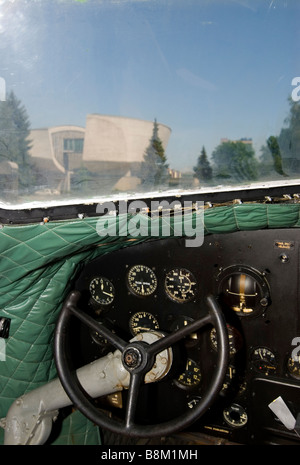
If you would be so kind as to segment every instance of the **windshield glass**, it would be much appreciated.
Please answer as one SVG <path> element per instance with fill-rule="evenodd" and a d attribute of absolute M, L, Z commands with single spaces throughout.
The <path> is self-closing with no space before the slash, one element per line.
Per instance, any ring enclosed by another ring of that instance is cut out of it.
<path fill-rule="evenodd" d="M 300 3 L 292 0 L 0 0 L 0 202 L 11 205 L 36 202 L 63 202 L 114 196 L 127 196 L 171 190 L 213 190 L 266 182 L 289 183 L 300 177 L 300 103 L 299 21 Z"/>

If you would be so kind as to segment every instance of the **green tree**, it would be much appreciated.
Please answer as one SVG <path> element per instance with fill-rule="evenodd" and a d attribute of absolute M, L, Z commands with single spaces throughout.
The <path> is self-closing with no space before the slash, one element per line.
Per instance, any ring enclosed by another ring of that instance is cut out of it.
<path fill-rule="evenodd" d="M 214 151 L 212 154 L 212 158 L 214 162 L 216 170 L 216 176 L 219 178 L 230 178 L 237 182 L 256 180 L 258 175 L 257 170 L 258 165 L 252 145 L 243 143 L 242 141 L 227 141 L 221 143 Z"/>
<path fill-rule="evenodd" d="M 201 153 L 198 158 L 197 164 L 193 169 L 195 174 L 193 175 L 200 181 L 210 181 L 212 178 L 212 168 L 207 157 L 206 151 L 203 145 L 201 152 Z"/>
<path fill-rule="evenodd" d="M 31 145 L 31 143 L 28 138 L 30 133 L 30 125 L 28 116 L 25 108 L 17 98 L 13 92 L 11 91 L 6 100 L 1 102 L 0 103 L 0 161 L 10 161 L 15 163 L 18 165 L 19 177 L 19 188 L 22 189 L 28 188 L 32 185 L 33 179 L 35 176 L 35 171 L 31 163 L 29 152 Z"/>
<path fill-rule="evenodd" d="M 278 137 L 278 142 L 282 156 L 283 161 L 285 166 L 292 172 L 300 172 L 300 102 L 294 102 L 290 97 L 289 101 L 290 105 L 290 111 L 288 116 L 285 121 L 286 127 L 283 127 Z"/>
<path fill-rule="evenodd" d="M 284 176 L 288 176 L 283 172 L 281 153 L 277 138 L 274 136 L 270 136 L 267 141 L 267 145 L 273 158 L 274 168 L 277 173 Z"/>
<path fill-rule="evenodd" d="M 261 147 L 260 164 L 260 174 L 264 177 L 266 177 L 274 175 L 274 170 L 282 176 L 292 175 L 300 172 L 300 103 L 289 99 L 290 107 L 290 111 L 288 116 L 285 120 L 282 128 L 278 137 L 272 136 L 269 137 L 266 144 Z"/>
<path fill-rule="evenodd" d="M 163 146 L 158 134 L 159 130 L 158 126 L 156 118 L 153 125 L 153 132 L 147 148 L 144 155 L 144 158 L 141 165 L 141 185 L 147 185 L 147 187 L 154 186 L 158 186 L 163 185 L 166 181 L 168 177 L 168 167 L 167 160 Z"/>
<path fill-rule="evenodd" d="M 269 179 L 273 179 L 274 173 L 273 174 L 274 169 L 274 165 L 272 157 L 270 150 L 266 144 L 265 144 L 260 147 L 259 164 L 258 169 L 260 178 L 266 179 L 271 178 Z"/>

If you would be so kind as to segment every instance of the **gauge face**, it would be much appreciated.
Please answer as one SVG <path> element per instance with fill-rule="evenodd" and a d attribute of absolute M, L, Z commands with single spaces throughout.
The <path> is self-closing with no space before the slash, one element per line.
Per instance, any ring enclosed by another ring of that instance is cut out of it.
<path fill-rule="evenodd" d="M 287 364 L 287 368 L 290 375 L 295 378 L 298 379 L 300 379 L 300 355 L 296 354 L 291 354 L 291 355 L 288 360 Z"/>
<path fill-rule="evenodd" d="M 229 350 L 230 356 L 231 356 L 235 355 L 242 346 L 242 337 L 238 330 L 230 325 L 227 325 L 228 338 Z M 210 340 L 212 345 L 215 350 L 217 350 L 217 344 L 218 346 L 216 329 L 214 328 L 213 328 L 210 333 Z"/>
<path fill-rule="evenodd" d="M 270 349 L 263 347 L 259 347 L 254 350 L 253 351 L 251 355 L 251 361 L 256 370 L 266 375 L 272 374 L 276 372 L 277 367 L 277 363 L 275 355 Z"/>
<path fill-rule="evenodd" d="M 93 341 L 94 342 L 98 345 L 104 350 L 107 349 L 111 350 L 111 345 L 108 340 L 97 331 L 94 329 L 90 329 L 90 335 Z M 99 325 L 103 324 L 106 328 L 109 328 L 112 333 L 116 333 L 111 322 L 107 320 L 103 322 L 98 321 Z"/>
<path fill-rule="evenodd" d="M 165 280 L 165 290 L 168 297 L 172 300 L 176 302 L 183 303 L 191 301 L 195 297 L 196 291 L 196 280 L 192 273 L 188 270 L 181 268 L 177 268 L 172 270 L 166 275 Z"/>
<path fill-rule="evenodd" d="M 103 277 L 95 277 L 90 283 L 89 290 L 94 301 L 102 305 L 108 305 L 112 303 L 114 299 L 115 295 L 115 290 L 113 284 L 107 278 Z"/>
<path fill-rule="evenodd" d="M 141 296 L 148 296 L 154 293 L 157 287 L 157 279 L 155 274 L 152 269 L 144 265 L 135 265 L 129 270 L 128 277 L 128 285 L 131 292 L 136 295 Z"/>
<path fill-rule="evenodd" d="M 192 388 L 196 387 L 200 384 L 201 380 L 201 373 L 199 365 L 193 360 L 191 359 L 187 359 L 186 366 L 184 372 L 178 377 L 177 382 L 182 386 L 188 388 Z"/>
<path fill-rule="evenodd" d="M 225 271 L 218 290 L 222 301 L 240 316 L 251 316 L 257 314 L 258 311 L 261 311 L 268 305 L 269 301 L 268 285 L 264 277 L 260 273 L 245 267 L 231 267 Z"/>
<path fill-rule="evenodd" d="M 238 404 L 233 404 L 228 407 L 224 409 L 223 414 L 224 420 L 225 418 L 226 423 L 233 427 L 238 428 L 242 427 L 247 424 L 248 418 L 247 414 L 244 408 Z"/>
<path fill-rule="evenodd" d="M 134 335 L 135 335 L 141 332 L 142 332 L 159 329 L 159 325 L 158 322 L 155 317 L 151 314 L 147 312 L 136 312 L 131 318 L 129 324 L 130 330 L 133 336 Z"/>
<path fill-rule="evenodd" d="M 251 277 L 243 273 L 239 274 L 236 274 L 228 278 L 225 284 L 225 294 L 228 298 L 231 304 L 231 308 L 237 313 L 241 314 L 246 315 L 253 313 L 255 307 L 258 294 L 258 291 L 255 280 Z"/>

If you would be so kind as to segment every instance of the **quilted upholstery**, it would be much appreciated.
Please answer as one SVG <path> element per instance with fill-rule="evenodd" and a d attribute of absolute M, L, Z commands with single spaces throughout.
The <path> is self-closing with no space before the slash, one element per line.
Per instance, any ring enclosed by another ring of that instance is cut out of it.
<path fill-rule="evenodd" d="M 0 359 L 0 418 L 5 417 L 7 411 L 13 401 L 22 394 L 42 385 L 56 376 L 52 346 L 54 330 L 57 317 L 63 302 L 72 285 L 72 281 L 80 265 L 104 253 L 145 240 L 148 236 L 133 238 L 123 236 L 100 237 L 97 231 L 97 221 L 105 221 L 98 218 L 82 219 L 17 226 L 3 226 L 0 231 L 0 316 L 11 318 L 10 336 L 5 342 L 6 360 Z M 300 209 L 298 204 L 284 205 L 246 205 L 213 208 L 205 210 L 204 221 L 205 233 L 232 232 L 241 229 L 251 229 L 283 227 L 300 227 L 299 214 Z M 125 227 L 130 218 L 126 216 L 121 219 Z M 191 214 L 189 220 L 193 223 L 196 214 Z M 145 226 L 151 220 L 145 217 Z"/>
<path fill-rule="evenodd" d="M 78 264 L 121 246 L 121 241 L 106 244 L 104 251 L 98 246 L 101 240 L 96 230 L 96 218 L 86 221 L 62 222 L 15 227 L 6 226 L 1 229 L 0 252 L 0 315 L 11 318 L 10 336 L 5 342 L 6 361 L 0 362 L 0 417 L 4 417 L 9 407 L 17 397 L 42 385 L 56 376 L 52 346 L 55 324 L 61 305 L 70 289 Z M 83 423 L 86 424 L 86 419 L 82 419 Z M 78 434 L 73 437 L 79 438 Z"/>

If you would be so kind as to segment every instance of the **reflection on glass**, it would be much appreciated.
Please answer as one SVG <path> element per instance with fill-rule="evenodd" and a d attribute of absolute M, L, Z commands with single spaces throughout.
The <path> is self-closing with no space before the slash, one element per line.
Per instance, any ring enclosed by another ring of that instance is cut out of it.
<path fill-rule="evenodd" d="M 179 189 L 208 189 L 267 181 L 288 182 L 300 176 L 300 85 L 298 28 L 300 4 L 287 0 L 246 0 L 235 2 L 228 0 L 173 0 L 78 1 L 74 0 L 14 1 L 0 0 L 0 200 L 7 203 L 96 198 L 113 194 L 128 194 Z"/>

